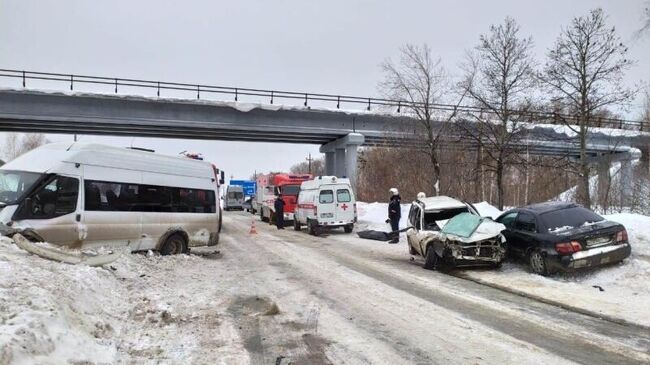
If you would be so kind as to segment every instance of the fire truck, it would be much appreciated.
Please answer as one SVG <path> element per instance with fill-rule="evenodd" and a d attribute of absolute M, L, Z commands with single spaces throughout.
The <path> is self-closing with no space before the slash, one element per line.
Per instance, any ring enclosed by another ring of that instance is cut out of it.
<path fill-rule="evenodd" d="M 297 199 L 300 188 L 302 182 L 312 179 L 312 175 L 308 174 L 293 174 L 273 173 L 275 174 L 260 175 L 257 179 L 257 185 L 256 206 L 262 221 L 271 223 L 274 221 L 275 213 L 274 202 L 277 196 L 281 195 L 284 202 L 284 219 L 289 221 L 293 220 L 294 211 L 297 203 Z"/>

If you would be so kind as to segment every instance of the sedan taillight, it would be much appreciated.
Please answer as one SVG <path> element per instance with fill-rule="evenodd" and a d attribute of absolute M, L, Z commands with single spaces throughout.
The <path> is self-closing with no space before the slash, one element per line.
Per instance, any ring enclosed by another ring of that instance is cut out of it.
<path fill-rule="evenodd" d="M 623 243 L 628 241 L 628 235 L 626 230 L 625 229 L 616 233 L 616 242 L 619 243 Z"/>
<path fill-rule="evenodd" d="M 579 242 L 577 241 L 573 241 L 569 242 L 557 243 L 555 246 L 556 251 L 560 254 L 569 254 L 580 251 L 582 248 Z"/>

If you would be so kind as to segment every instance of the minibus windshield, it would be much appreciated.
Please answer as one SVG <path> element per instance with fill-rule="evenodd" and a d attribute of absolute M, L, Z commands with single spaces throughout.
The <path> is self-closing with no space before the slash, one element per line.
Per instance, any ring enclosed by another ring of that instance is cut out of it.
<path fill-rule="evenodd" d="M 40 178 L 43 174 L 31 172 L 7 170 L 0 170 L 0 205 L 5 205 L 16 204 L 26 192 L 28 192 L 32 187 Z"/>

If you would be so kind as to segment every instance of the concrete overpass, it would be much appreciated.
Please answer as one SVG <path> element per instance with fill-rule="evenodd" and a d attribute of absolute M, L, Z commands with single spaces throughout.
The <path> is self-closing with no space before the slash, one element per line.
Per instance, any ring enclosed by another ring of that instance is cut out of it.
<path fill-rule="evenodd" d="M 357 148 L 363 145 L 388 145 L 414 130 L 416 121 L 406 115 L 384 114 L 367 111 L 348 112 L 339 110 L 232 102 L 155 98 L 90 93 L 48 92 L 25 89 L 0 89 L 0 130 L 5 131 L 82 134 L 246 141 L 319 144 L 321 152 L 326 155 L 327 174 L 356 178 Z M 607 155 L 610 160 L 631 160 L 636 152 L 630 146 L 650 144 L 647 136 L 628 133 L 610 134 L 593 131 L 588 152 L 594 159 Z M 527 140 L 521 142 L 529 154 L 577 157 L 579 151 L 578 146 L 567 135 L 552 128 L 532 126 Z M 443 142 L 457 147 L 471 148 L 473 142 L 451 138 Z M 446 128 L 445 123 L 441 122 L 437 128 Z"/>

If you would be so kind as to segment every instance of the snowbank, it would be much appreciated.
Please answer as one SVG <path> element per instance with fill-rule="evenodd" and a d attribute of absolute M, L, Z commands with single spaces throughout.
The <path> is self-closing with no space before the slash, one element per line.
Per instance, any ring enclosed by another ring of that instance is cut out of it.
<path fill-rule="evenodd" d="M 587 272 L 571 274 L 560 274 L 550 277 L 544 277 L 530 273 L 526 264 L 507 262 L 498 270 L 468 269 L 462 273 L 475 280 L 496 285 L 586 310 L 644 325 L 650 327 L 650 284 L 650 217 L 632 213 L 604 215 L 606 219 L 621 223 L 627 228 L 632 248 L 631 257 L 613 266 L 601 267 Z M 387 203 L 359 203 L 359 221 L 362 226 L 386 231 L 390 229 L 385 223 Z M 481 215 L 495 218 L 503 212 L 486 202 L 473 204 Z M 410 204 L 405 204 L 402 208 L 403 214 L 400 226 L 406 226 L 406 217 Z"/>
<path fill-rule="evenodd" d="M 15 246 L 10 239 L 3 236 L 0 240 L 0 364 L 57 364 L 73 362 L 108 363 L 114 362 L 117 350 L 114 334 L 120 329 L 123 293 L 118 280 L 110 270 L 85 266 L 74 266 L 46 260 L 29 254 Z"/>
<path fill-rule="evenodd" d="M 366 229 L 370 229 L 382 231 L 391 231 L 390 224 L 385 222 L 388 217 L 388 203 L 381 203 L 377 202 L 371 203 L 357 202 L 358 224 L 359 230 Z M 402 229 L 406 228 L 408 224 L 408 215 L 411 204 L 401 204 L 401 217 L 399 227 Z"/>

